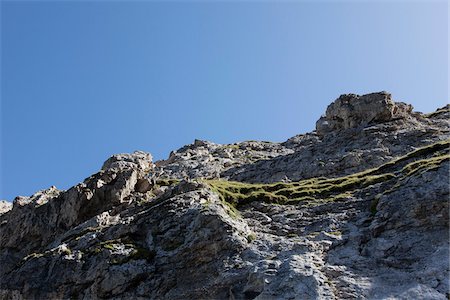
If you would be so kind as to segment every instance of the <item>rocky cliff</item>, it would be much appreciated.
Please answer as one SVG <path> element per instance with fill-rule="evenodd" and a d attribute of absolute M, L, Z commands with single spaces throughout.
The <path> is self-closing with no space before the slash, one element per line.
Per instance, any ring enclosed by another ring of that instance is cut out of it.
<path fill-rule="evenodd" d="M 429 114 L 415 113 L 410 105 L 392 100 L 390 94 L 382 92 L 362 96 L 351 94 L 341 96 L 328 107 L 325 114 L 317 122 L 315 131 L 293 137 L 282 143 L 250 141 L 224 145 L 199 140 L 171 153 L 167 160 L 153 162 L 150 154 L 143 152 L 115 155 L 107 160 L 99 171 L 65 192 L 53 187 L 28 197 L 17 197 L 13 203 L 0 202 L 0 299 L 322 299 L 445 299 L 449 298 L 449 105 Z"/>

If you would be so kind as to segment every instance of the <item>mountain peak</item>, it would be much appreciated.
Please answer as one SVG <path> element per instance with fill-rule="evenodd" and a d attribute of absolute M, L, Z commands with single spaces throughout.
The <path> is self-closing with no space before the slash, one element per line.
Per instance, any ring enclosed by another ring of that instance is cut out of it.
<path fill-rule="evenodd" d="M 413 107 L 402 103 L 395 103 L 392 99 L 390 93 L 383 91 L 382 92 L 372 93 L 364 95 L 348 94 L 343 94 L 326 108 L 326 113 L 316 122 L 316 132 L 320 135 L 325 135 L 331 132 L 338 130 L 361 127 L 366 126 L 373 123 L 390 121 L 395 118 L 405 118 L 409 116 L 412 111 Z"/>
<path fill-rule="evenodd" d="M 153 163 L 151 154 L 142 151 L 114 155 L 107 159 L 99 171 L 64 192 L 53 187 L 28 197 L 17 197 L 13 204 L 0 201 L 0 299 L 63 299 L 67 298 L 148 299 L 348 299 L 445 299 L 450 294 L 448 257 L 449 249 L 449 105 L 429 114 L 414 113 L 410 105 L 392 100 L 388 92 L 363 95 L 345 94 L 329 105 L 324 116 L 318 121 L 316 131 L 295 136 L 282 143 L 251 141 L 223 145 L 201 140 L 172 152 L 168 159 Z"/>

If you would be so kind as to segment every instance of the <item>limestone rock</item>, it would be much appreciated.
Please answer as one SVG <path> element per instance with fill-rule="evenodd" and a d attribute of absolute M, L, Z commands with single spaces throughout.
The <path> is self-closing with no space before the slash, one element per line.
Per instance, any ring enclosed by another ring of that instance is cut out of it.
<path fill-rule="evenodd" d="M 152 158 L 151 154 L 141 151 L 136 151 L 131 154 L 117 154 L 112 156 L 107 160 L 104 163 L 101 170 L 106 171 L 110 169 L 120 170 L 129 169 L 134 169 L 146 171 L 148 172 L 152 167 Z"/>
<path fill-rule="evenodd" d="M 354 128 L 367 125 L 371 123 L 378 122 L 388 121 L 392 119 L 397 111 L 404 113 L 407 109 L 402 105 L 401 107 L 397 107 L 391 98 L 391 94 L 384 92 L 374 93 L 361 96 L 360 95 L 350 94 L 341 95 L 338 99 L 327 107 L 326 114 L 319 119 L 316 124 L 316 130 L 319 135 L 324 135 L 330 132 L 343 129 Z"/>
<path fill-rule="evenodd" d="M 185 146 L 171 153 L 168 159 L 156 162 L 155 172 L 158 176 L 175 178 L 179 179 L 192 178 L 221 178 L 221 173 L 232 168 L 252 163 L 256 161 L 270 159 L 278 156 L 282 156 L 293 152 L 292 150 L 278 143 L 251 141 L 247 141 L 233 144 L 223 145 L 213 143 L 199 140 L 195 140 L 193 144 Z"/>
<path fill-rule="evenodd" d="M 42 205 L 46 203 L 51 199 L 56 197 L 60 195 L 62 191 L 58 190 L 55 186 L 53 186 L 48 189 L 36 192 L 36 193 L 29 197 L 23 196 L 18 196 L 14 199 L 13 204 L 15 206 L 22 206 L 30 204 L 35 205 Z"/>
<path fill-rule="evenodd" d="M 324 176 L 331 177 L 346 175 L 375 167 L 429 143 L 445 140 L 450 137 L 450 117 L 445 107 L 427 115 L 412 112 L 412 106 L 398 102 L 393 107 L 393 118 L 388 121 L 375 121 L 364 127 L 362 122 L 359 127 L 334 129 L 323 136 L 312 133 L 302 134 L 291 138 L 282 144 L 285 147 L 294 150 L 294 152 L 246 164 L 237 165 L 223 171 L 219 177 L 232 180 L 256 183 L 261 182 L 276 182 L 286 179 L 295 181 L 297 180 Z M 351 96 L 352 101 L 358 102 L 362 99 L 376 99 L 380 99 L 377 103 L 390 102 L 390 94 L 380 93 L 361 96 Z M 355 117 L 347 117 L 345 124 L 350 125 L 349 119 L 356 120 L 369 120 L 360 116 L 366 116 L 361 112 Z M 380 108 L 378 111 L 385 111 L 385 116 L 389 115 L 390 108 L 384 110 Z M 332 111 L 352 111 L 347 108 L 340 110 L 333 108 Z M 336 122 L 336 126 L 343 126 L 344 122 Z M 347 99 L 347 95 L 338 99 Z M 379 120 L 383 114 L 379 118 L 374 120 Z"/>
<path fill-rule="evenodd" d="M 250 141 L 224 145 L 198 140 L 171 153 L 169 159 L 152 164 L 150 153 L 116 154 L 105 162 L 101 170 L 64 192 L 53 187 L 28 197 L 17 197 L 13 204 L 0 201 L 0 299 L 332 299 L 446 299 L 450 293 L 448 256 L 449 250 L 449 108 L 444 107 L 431 114 L 415 113 L 408 104 L 393 102 L 387 92 L 362 96 L 348 95 L 340 97 L 326 114 L 331 122 L 317 132 L 298 135 L 280 143 Z"/>
<path fill-rule="evenodd" d="M 12 209 L 13 204 L 4 200 L 1 200 L 0 203 L 0 214 L 3 214 L 7 212 Z"/>

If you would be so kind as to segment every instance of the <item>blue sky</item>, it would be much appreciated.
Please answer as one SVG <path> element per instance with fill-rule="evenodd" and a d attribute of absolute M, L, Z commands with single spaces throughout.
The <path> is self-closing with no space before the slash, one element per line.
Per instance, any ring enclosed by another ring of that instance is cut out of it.
<path fill-rule="evenodd" d="M 59 2 L 53 1 L 1 1 L 1 171 L 0 199 L 12 200 L 16 195 L 28 195 L 53 185 L 65 190 L 97 171 L 105 159 L 115 153 L 144 150 L 152 153 L 156 159 L 166 158 L 170 152 L 198 138 L 224 143 L 246 140 L 284 141 L 291 136 L 313 130 L 316 121 L 330 103 L 342 93 L 366 93 L 383 90 L 391 91 L 395 100 L 413 104 L 417 110 L 428 112 L 445 105 L 448 99 L 448 1 L 433 2 L 389 1 L 368 2 L 242 1 L 225 2 L 181 1 L 162 2 L 80 1 Z"/>

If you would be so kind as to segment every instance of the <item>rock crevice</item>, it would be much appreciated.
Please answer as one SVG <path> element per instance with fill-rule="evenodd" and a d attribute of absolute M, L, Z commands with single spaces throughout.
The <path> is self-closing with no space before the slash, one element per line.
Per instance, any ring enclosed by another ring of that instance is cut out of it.
<path fill-rule="evenodd" d="M 153 163 L 150 154 L 141 151 L 111 156 L 98 172 L 66 191 L 52 187 L 28 197 L 17 197 L 13 203 L 0 201 L 0 299 L 288 299 L 447 299 L 450 294 L 448 257 L 449 249 L 449 108 L 445 107 L 429 114 L 413 113 L 411 105 L 393 101 L 389 93 L 381 92 L 361 96 L 352 94 L 343 95 L 330 105 L 316 124 L 316 131 L 295 136 L 282 143 L 248 141 L 225 145 L 199 140 L 172 152 L 169 159 Z"/>

